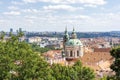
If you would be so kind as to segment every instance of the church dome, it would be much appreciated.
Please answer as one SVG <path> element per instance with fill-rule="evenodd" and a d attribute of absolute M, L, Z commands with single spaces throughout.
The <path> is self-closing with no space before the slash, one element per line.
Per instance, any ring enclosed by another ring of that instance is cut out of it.
<path fill-rule="evenodd" d="M 66 46 L 82 46 L 82 44 L 80 40 L 78 39 L 70 39 L 66 42 Z"/>

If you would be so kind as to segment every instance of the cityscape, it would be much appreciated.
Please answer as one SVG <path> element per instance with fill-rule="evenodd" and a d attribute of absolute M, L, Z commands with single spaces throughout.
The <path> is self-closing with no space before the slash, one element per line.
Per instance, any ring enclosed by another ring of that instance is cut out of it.
<path fill-rule="evenodd" d="M 110 0 L 52 0 L 1 0 L 0 3 L 1 14 L 0 17 L 0 71 L 0 80 L 120 80 L 120 26 L 120 14 L 119 9 L 120 11 L 120 5 L 119 0 L 114 1 Z"/>

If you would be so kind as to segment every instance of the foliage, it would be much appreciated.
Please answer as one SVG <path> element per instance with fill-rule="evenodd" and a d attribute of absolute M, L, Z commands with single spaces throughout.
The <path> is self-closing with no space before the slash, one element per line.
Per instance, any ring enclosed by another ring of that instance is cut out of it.
<path fill-rule="evenodd" d="M 107 76 L 107 79 L 105 80 L 120 80 L 115 76 Z"/>
<path fill-rule="evenodd" d="M 76 80 L 77 76 L 74 70 L 71 66 L 63 66 L 59 64 L 54 64 L 53 66 L 52 64 L 53 75 L 52 73 L 53 77 L 55 77 L 56 80 Z"/>
<path fill-rule="evenodd" d="M 33 50 L 33 51 L 41 53 L 47 52 L 48 51 L 53 49 L 49 48 L 42 48 L 36 44 L 34 43 L 32 44 L 31 45 L 31 46 Z"/>
<path fill-rule="evenodd" d="M 1 31 L 0 34 L 0 40 L 4 40 L 3 39 L 5 35 L 5 32 L 3 31 Z"/>
<path fill-rule="evenodd" d="M 33 52 L 33 51 L 30 46 L 30 45 L 25 42 L 20 42 L 19 40 L 19 36 L 23 35 L 21 33 L 20 35 L 14 36 L 12 34 L 11 38 L 3 42 L 4 41 L 0 41 L 0 80 L 52 80 L 51 71 L 50 67 L 46 61 L 40 56 L 39 57 L 38 53 Z"/>
<path fill-rule="evenodd" d="M 115 77 L 117 76 L 102 76 L 104 77 L 99 79 L 102 80 L 120 80 Z"/>
<path fill-rule="evenodd" d="M 78 80 L 94 80 L 95 76 L 94 71 L 87 67 L 83 67 L 81 62 L 79 61 L 77 61 L 74 65 L 73 67 L 77 74 L 78 78 Z"/>
<path fill-rule="evenodd" d="M 102 76 L 104 77 L 100 78 L 100 80 L 107 80 L 107 76 Z"/>
<path fill-rule="evenodd" d="M 115 70 L 116 76 L 119 80 L 120 78 L 120 47 L 119 47 L 112 49 L 110 52 L 111 54 L 114 58 L 115 59 L 112 65 L 111 64 L 111 68 L 114 72 Z"/>
<path fill-rule="evenodd" d="M 52 76 L 55 77 L 56 80 L 94 80 L 95 76 L 92 70 L 86 67 L 83 67 L 81 62 L 79 61 L 74 64 L 76 65 L 70 66 L 64 66 L 57 64 L 53 64 L 51 68 L 53 71 Z"/>

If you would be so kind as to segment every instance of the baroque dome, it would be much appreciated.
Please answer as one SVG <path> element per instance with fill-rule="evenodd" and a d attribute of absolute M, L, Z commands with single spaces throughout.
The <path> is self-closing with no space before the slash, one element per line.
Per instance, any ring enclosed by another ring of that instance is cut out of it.
<path fill-rule="evenodd" d="M 82 46 L 82 44 L 80 40 L 78 39 L 70 39 L 66 42 L 66 46 Z"/>

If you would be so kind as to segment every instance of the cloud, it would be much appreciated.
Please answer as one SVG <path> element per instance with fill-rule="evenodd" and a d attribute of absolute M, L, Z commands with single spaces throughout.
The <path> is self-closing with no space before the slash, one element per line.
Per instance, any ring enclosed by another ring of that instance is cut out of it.
<path fill-rule="evenodd" d="M 23 9 L 20 11 L 27 13 L 38 13 L 40 11 L 36 9 L 31 9 L 27 8 L 29 9 Z"/>
<path fill-rule="evenodd" d="M 48 10 L 63 10 L 74 11 L 80 9 L 84 9 L 81 7 L 75 7 L 68 5 L 50 5 L 48 6 L 44 6 L 43 9 Z"/>
<path fill-rule="evenodd" d="M 9 6 L 8 9 L 13 10 L 17 10 L 20 9 L 16 6 Z"/>
<path fill-rule="evenodd" d="M 120 19 L 119 20 L 120 15 L 119 15 L 115 13 L 106 14 L 109 12 L 113 12 L 111 11 L 106 11 L 107 10 L 109 10 L 109 9 L 105 8 L 107 7 L 102 6 L 105 10 L 105 11 L 104 11 L 99 9 L 101 8 L 97 6 L 106 4 L 106 1 L 104 0 L 23 0 L 27 3 L 34 3 L 34 4 L 26 4 L 22 6 L 18 5 L 18 7 L 16 7 L 17 5 L 10 6 L 7 8 L 11 11 L 7 11 L 3 13 L 5 14 L 3 17 L 3 19 L 9 20 L 11 22 L 7 22 L 7 20 L 5 24 L 2 25 L 7 25 L 12 26 L 10 25 L 17 26 L 22 26 L 24 29 L 24 27 L 28 30 L 29 27 L 29 30 L 39 31 L 41 30 L 45 31 L 44 30 L 50 31 L 54 30 L 61 31 L 63 30 L 66 25 L 70 26 L 72 30 L 73 25 L 74 26 L 78 25 L 81 27 L 79 28 L 77 27 L 76 29 L 79 31 L 93 31 L 106 30 L 108 29 L 109 31 L 111 27 L 111 31 L 115 25 L 116 30 L 117 29 L 119 29 L 116 26 L 120 25 L 119 23 Z M 43 5 L 39 5 L 39 3 L 38 3 L 36 4 L 35 4 L 37 2 L 46 2 L 44 3 L 40 3 Z M 87 7 L 95 7 L 95 9 L 89 10 L 91 9 Z M 20 15 L 18 16 L 6 16 L 7 15 Z M 67 11 L 74 11 L 72 12 L 65 12 Z M 96 15 L 91 15 L 95 13 L 96 11 Z M 111 10 L 115 10 L 113 9 L 109 8 Z M 19 14 L 22 14 L 21 13 L 25 15 L 21 15 Z M 13 2 L 16 4 L 18 3 Z M 20 10 L 19 11 L 19 12 L 16 11 Z M 1 23 L 2 21 L 2 20 L 0 21 Z M 63 29 L 59 29 L 62 28 L 64 28 Z M 21 2 L 23 3 L 22 0 Z M 85 10 L 80 10 L 83 9 Z M 54 10 L 56 11 L 53 11 Z M 101 13 L 103 14 L 100 14 Z"/>
<path fill-rule="evenodd" d="M 6 24 L 7 23 L 10 27 L 11 25 L 16 26 L 22 26 L 22 28 L 26 28 L 27 32 L 29 27 L 29 30 L 38 31 L 52 31 L 57 29 L 57 31 L 61 31 L 65 29 L 63 28 L 67 25 L 70 27 L 68 28 L 72 30 L 72 27 L 75 26 L 76 30 L 79 31 L 107 31 L 116 29 L 120 29 L 119 24 L 120 26 L 119 20 L 120 22 L 119 16 L 120 18 L 120 12 L 119 14 L 117 13 L 111 13 L 107 14 L 109 13 L 103 14 L 105 13 L 99 14 L 101 13 L 97 14 L 91 15 L 72 14 L 64 15 L 65 14 L 61 15 L 57 15 L 49 14 L 46 15 L 47 11 L 46 13 L 41 11 L 41 12 L 38 13 L 43 15 L 36 15 L 30 14 L 23 17 L 14 17 L 9 19 L 10 22 L 5 21 L 7 22 L 6 23 L 1 25 L 5 26 Z"/>
<path fill-rule="evenodd" d="M 11 1 L 11 4 L 16 5 L 23 5 L 25 3 L 18 1 Z"/>
<path fill-rule="evenodd" d="M 98 6 L 91 4 L 85 4 L 84 7 L 89 7 L 96 8 Z"/>
<path fill-rule="evenodd" d="M 0 3 L 1 4 L 2 4 L 1 0 Z"/>
<path fill-rule="evenodd" d="M 106 4 L 106 1 L 104 0 L 24 0 L 22 1 L 26 3 L 30 3 L 43 2 L 53 3 L 60 4 L 77 4 L 75 3 L 87 4 L 98 5 L 102 5 Z"/>
<path fill-rule="evenodd" d="M 5 21 L 1 19 L 0 18 L 0 23 L 3 23 Z"/>
<path fill-rule="evenodd" d="M 26 21 L 30 24 L 34 24 L 34 21 L 31 19 L 27 19 Z"/>
<path fill-rule="evenodd" d="M 5 12 L 2 14 L 9 15 L 18 15 L 22 14 L 18 11 L 11 11 L 9 12 Z"/>
<path fill-rule="evenodd" d="M 81 3 L 86 4 L 98 5 L 102 5 L 106 4 L 106 1 L 104 0 L 80 0 L 77 2 Z M 76 0 L 76 1 L 77 1 L 77 0 Z"/>
<path fill-rule="evenodd" d="M 39 2 L 39 0 L 23 0 L 23 2 L 28 3 L 32 3 Z"/>
<path fill-rule="evenodd" d="M 90 19 L 92 17 L 85 15 L 78 15 L 73 17 L 77 18 L 75 19 Z"/>
<path fill-rule="evenodd" d="M 23 2 L 28 3 L 33 3 L 40 2 L 44 2 L 57 3 L 62 3 L 60 2 L 64 0 L 23 0 Z"/>
<path fill-rule="evenodd" d="M 29 15 L 31 16 L 28 15 L 27 16 L 23 16 L 27 19 L 37 19 L 38 17 L 37 16 L 33 16 Z"/>

